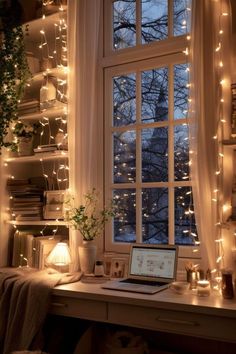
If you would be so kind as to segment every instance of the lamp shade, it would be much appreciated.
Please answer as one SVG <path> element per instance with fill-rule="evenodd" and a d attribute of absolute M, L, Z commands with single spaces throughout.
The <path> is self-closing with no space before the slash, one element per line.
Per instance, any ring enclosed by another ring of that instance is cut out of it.
<path fill-rule="evenodd" d="M 51 252 L 47 258 L 46 261 L 48 264 L 52 264 L 58 266 L 63 266 L 67 265 L 71 262 L 71 258 L 69 248 L 67 243 L 65 242 L 58 242 Z"/>

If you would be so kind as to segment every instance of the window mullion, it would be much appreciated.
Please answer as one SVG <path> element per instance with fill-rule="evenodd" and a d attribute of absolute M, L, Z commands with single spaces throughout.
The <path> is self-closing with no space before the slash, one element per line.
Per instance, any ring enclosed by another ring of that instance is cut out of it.
<path fill-rule="evenodd" d="M 136 0 L 136 45 L 140 45 L 141 43 L 142 38 L 141 33 L 142 14 L 142 7 L 141 0 Z"/>
<path fill-rule="evenodd" d="M 136 75 L 136 120 L 137 124 L 136 133 L 136 188 L 136 241 L 138 242 L 142 242 L 142 149 L 141 128 L 140 130 L 141 122 L 141 106 L 142 102 L 141 97 L 141 73 L 139 70 Z"/>
<path fill-rule="evenodd" d="M 169 67 L 168 80 L 169 78 L 168 95 L 168 120 L 169 124 L 168 131 L 168 154 L 169 160 L 168 158 L 169 184 L 168 197 L 169 201 L 168 206 L 169 204 L 168 212 L 169 210 L 169 244 L 175 244 L 174 229 L 174 222 L 175 218 L 174 211 L 174 189 L 173 185 L 174 179 L 174 86 L 173 69 L 173 65 L 170 65 Z"/>
<path fill-rule="evenodd" d="M 169 38 L 173 36 L 173 0 L 168 0 L 168 36 Z"/>

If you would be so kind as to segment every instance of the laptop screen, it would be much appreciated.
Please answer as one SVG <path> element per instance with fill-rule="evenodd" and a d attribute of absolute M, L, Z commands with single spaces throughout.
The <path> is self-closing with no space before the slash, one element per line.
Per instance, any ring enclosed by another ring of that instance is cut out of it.
<path fill-rule="evenodd" d="M 129 276 L 134 277 L 140 277 L 151 279 L 155 278 L 156 279 L 171 280 L 175 279 L 177 262 L 177 246 L 167 245 L 166 246 L 160 245 L 137 245 L 132 245 L 130 259 Z"/>

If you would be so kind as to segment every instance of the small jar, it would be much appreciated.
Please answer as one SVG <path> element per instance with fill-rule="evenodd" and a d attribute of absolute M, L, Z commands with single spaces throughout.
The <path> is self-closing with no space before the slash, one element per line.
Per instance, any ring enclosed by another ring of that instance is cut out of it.
<path fill-rule="evenodd" d="M 210 294 L 210 282 L 207 280 L 199 280 L 197 283 L 197 295 L 203 297 L 209 296 Z"/>
<path fill-rule="evenodd" d="M 94 275 L 97 277 L 101 277 L 104 276 L 104 270 L 103 261 L 97 260 L 95 263 Z"/>
<path fill-rule="evenodd" d="M 221 271 L 222 275 L 222 281 L 221 286 L 222 294 L 223 298 L 228 299 L 232 299 L 234 296 L 233 284 L 232 275 L 232 271 L 230 270 L 223 270 Z"/>

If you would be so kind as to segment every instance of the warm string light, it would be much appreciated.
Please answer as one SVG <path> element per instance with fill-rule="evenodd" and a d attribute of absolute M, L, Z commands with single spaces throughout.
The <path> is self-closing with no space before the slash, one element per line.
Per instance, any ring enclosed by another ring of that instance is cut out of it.
<path fill-rule="evenodd" d="M 216 270 L 214 270 L 214 274 L 215 278 L 220 279 L 220 270 L 224 265 L 224 241 L 222 235 L 222 230 L 224 226 L 224 217 L 225 207 L 222 203 L 222 199 L 223 173 L 223 161 L 224 157 L 222 141 L 224 136 L 224 127 L 226 120 L 224 117 L 224 89 L 227 84 L 226 80 L 224 76 L 223 50 L 224 38 L 223 17 L 228 16 L 228 13 L 222 11 L 219 15 L 218 26 L 218 37 L 216 42 L 215 53 L 216 71 L 218 75 L 218 94 L 219 110 L 215 135 L 212 137 L 215 141 L 217 150 L 217 166 L 215 172 L 216 179 L 214 188 L 212 192 L 212 201 L 216 206 L 217 213 L 216 234 L 215 242 L 216 248 Z M 220 5 L 222 10 L 222 0 Z M 219 291 L 219 284 L 217 284 L 217 287 Z"/>
<path fill-rule="evenodd" d="M 194 246 L 195 246 L 192 251 L 194 253 L 198 253 L 199 249 L 200 241 L 198 240 L 198 236 L 196 230 L 196 226 L 194 217 L 193 200 L 192 190 L 190 190 L 185 193 L 185 197 L 189 198 L 189 203 L 186 207 L 185 212 L 184 214 L 189 217 L 189 225 L 188 229 L 184 230 L 183 229 L 183 233 L 188 234 L 192 239 Z M 188 34 L 189 30 L 186 25 L 186 38 L 188 42 L 187 46 L 183 52 L 185 54 L 186 58 L 186 68 L 185 70 L 187 77 L 186 89 L 188 89 L 188 108 L 186 112 L 185 112 L 187 117 L 188 117 L 188 113 L 190 110 L 191 105 L 193 101 L 193 99 L 190 95 L 190 91 L 189 91 L 192 85 L 190 80 L 191 76 L 191 71 L 189 63 L 190 47 L 190 45 L 191 37 L 189 33 Z M 184 20 L 185 24 L 190 23 L 191 12 L 191 8 L 190 7 L 186 7 L 186 20 Z M 189 160 L 188 164 L 190 168 L 192 163 L 191 158 L 192 151 L 189 151 Z M 190 180 L 191 176 L 189 174 L 182 177 L 183 180 Z M 189 136 L 185 139 L 189 141 L 190 137 Z"/>

